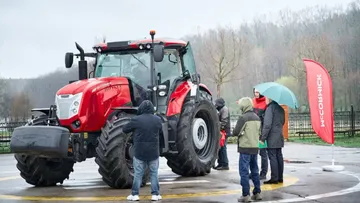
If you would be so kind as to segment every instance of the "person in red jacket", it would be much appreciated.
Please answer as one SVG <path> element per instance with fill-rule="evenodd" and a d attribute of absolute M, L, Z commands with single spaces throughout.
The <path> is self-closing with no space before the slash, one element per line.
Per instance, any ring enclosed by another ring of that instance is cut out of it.
<path fill-rule="evenodd" d="M 259 91 L 254 88 L 253 91 L 254 92 L 253 105 L 254 112 L 260 117 L 261 123 L 262 128 L 263 126 L 264 118 L 264 114 L 267 106 L 265 97 L 259 93 Z M 261 161 L 261 165 L 260 180 L 262 180 L 266 179 L 266 175 L 268 170 L 268 155 L 266 149 L 261 148 L 259 151 L 260 151 Z"/>

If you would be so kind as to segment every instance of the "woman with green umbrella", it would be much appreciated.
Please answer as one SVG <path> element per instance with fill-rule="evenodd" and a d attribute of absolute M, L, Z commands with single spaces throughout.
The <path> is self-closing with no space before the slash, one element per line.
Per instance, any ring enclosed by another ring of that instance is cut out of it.
<path fill-rule="evenodd" d="M 267 108 L 265 112 L 262 133 L 260 140 L 261 144 L 267 141 L 267 149 L 269 160 L 270 160 L 271 176 L 270 180 L 264 182 L 264 184 L 275 184 L 283 182 L 283 178 L 284 164 L 282 150 L 284 146 L 283 126 L 285 123 L 285 110 L 278 104 L 283 104 L 288 106 L 292 108 L 297 108 L 298 106 L 297 100 L 293 92 L 286 87 L 277 83 L 273 82 L 269 82 L 256 85 L 255 87 L 260 93 L 266 97 Z"/>
<path fill-rule="evenodd" d="M 270 160 L 271 176 L 270 180 L 264 182 L 264 184 L 275 184 L 283 182 L 283 176 L 284 164 L 282 152 L 282 148 L 284 147 L 283 126 L 285 122 L 285 114 L 284 110 L 277 102 L 270 99 L 270 98 L 266 97 L 267 107 L 265 113 L 264 120 L 260 142 L 263 143 L 267 140 L 267 149 L 269 160 Z"/>

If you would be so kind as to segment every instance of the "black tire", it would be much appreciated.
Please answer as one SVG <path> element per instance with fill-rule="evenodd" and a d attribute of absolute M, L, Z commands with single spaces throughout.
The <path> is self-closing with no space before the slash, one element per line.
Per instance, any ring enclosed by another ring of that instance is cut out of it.
<path fill-rule="evenodd" d="M 54 186 L 58 183 L 63 184 L 64 179 L 69 179 L 69 175 L 73 170 L 73 166 L 75 162 L 71 159 L 67 159 L 45 158 L 34 155 L 18 154 L 14 154 L 15 158 L 17 161 L 17 167 L 20 172 L 21 177 L 25 179 L 26 182 L 32 185 L 42 187 L 50 186 Z M 46 125 L 45 121 L 47 116 L 42 116 L 35 119 L 27 125 Z"/>
<path fill-rule="evenodd" d="M 95 162 L 98 164 L 99 168 L 98 170 L 104 182 L 113 188 L 120 189 L 128 189 L 132 187 L 134 173 L 133 168 L 132 149 L 133 143 L 131 139 L 131 133 L 127 134 L 123 133 L 122 130 L 123 126 L 129 122 L 132 116 L 128 114 L 123 114 L 117 118 L 108 120 L 104 128 L 103 129 L 98 141 L 98 145 L 96 149 L 97 155 Z M 149 179 L 149 171 L 150 170 L 146 169 L 144 174 L 143 179 L 141 186 L 144 186 Z"/>
<path fill-rule="evenodd" d="M 176 143 L 178 151 L 178 154 L 174 155 L 166 155 L 168 165 L 174 173 L 184 176 L 202 176 L 210 173 L 211 169 L 214 165 L 217 158 L 220 145 L 219 140 L 220 142 L 219 135 L 220 129 L 217 112 L 215 107 L 211 101 L 211 97 L 208 93 L 201 91 L 199 104 L 194 102 L 194 101 L 187 99 L 184 102 L 179 122 L 177 126 L 177 138 Z M 193 126 L 193 121 L 197 118 L 201 118 L 205 121 L 208 133 L 208 138 L 204 146 L 203 150 L 197 150 L 194 141 L 192 130 Z"/>

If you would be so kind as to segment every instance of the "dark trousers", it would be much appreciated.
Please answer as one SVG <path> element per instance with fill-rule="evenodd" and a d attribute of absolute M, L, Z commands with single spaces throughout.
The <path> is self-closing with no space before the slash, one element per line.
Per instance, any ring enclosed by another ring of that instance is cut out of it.
<path fill-rule="evenodd" d="M 259 152 L 261 159 L 261 168 L 260 177 L 266 177 L 266 175 L 268 171 L 268 154 L 266 149 L 264 148 L 262 149 L 260 149 Z"/>
<path fill-rule="evenodd" d="M 229 163 L 228 165 L 227 147 L 227 142 L 228 138 L 226 137 L 224 146 L 220 148 L 219 152 L 218 153 L 218 165 L 224 167 L 228 167 Z"/>
<path fill-rule="evenodd" d="M 282 148 L 268 148 L 267 150 L 270 162 L 271 172 L 271 180 L 274 181 L 278 181 L 283 180 L 284 163 L 283 158 L 282 152 Z"/>

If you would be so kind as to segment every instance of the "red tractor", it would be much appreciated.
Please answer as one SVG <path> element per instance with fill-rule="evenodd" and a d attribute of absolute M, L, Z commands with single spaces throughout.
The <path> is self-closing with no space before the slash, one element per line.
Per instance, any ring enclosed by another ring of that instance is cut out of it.
<path fill-rule="evenodd" d="M 122 132 L 122 128 L 133 116 L 137 115 L 137 108 L 143 100 L 150 100 L 154 103 L 156 114 L 163 120 L 163 127 L 160 133 L 160 154 L 167 159 L 167 164 L 174 173 L 184 176 L 201 176 L 210 173 L 218 154 L 220 135 L 219 122 L 216 108 L 212 102 L 212 94 L 205 85 L 200 83 L 200 77 L 196 70 L 195 63 L 190 43 L 179 40 L 154 39 L 155 31 L 150 31 L 151 39 L 132 41 L 123 41 L 103 43 L 93 47 L 95 53 L 84 53 L 83 49 L 76 43 L 79 54 L 66 53 L 65 62 L 67 69 L 73 65 L 73 56 L 80 57 L 78 64 L 79 72 L 79 80 L 70 82 L 55 94 L 55 104 L 47 108 L 32 109 L 36 112 L 40 112 L 40 116 L 35 117 L 27 125 L 16 128 L 12 134 L 11 143 L 11 149 L 14 153 L 21 176 L 30 184 L 37 186 L 52 186 L 63 182 L 73 170 L 73 164 L 94 157 L 104 182 L 114 188 L 130 188 L 133 180 L 133 169 L 132 164 L 133 150 L 132 133 L 126 134 Z M 95 69 L 88 74 L 86 57 L 95 58 Z M 144 176 L 143 185 L 147 182 L 149 175 L 148 171 Z"/>

